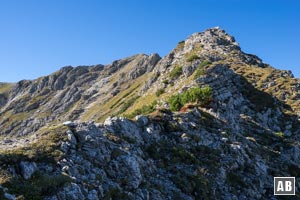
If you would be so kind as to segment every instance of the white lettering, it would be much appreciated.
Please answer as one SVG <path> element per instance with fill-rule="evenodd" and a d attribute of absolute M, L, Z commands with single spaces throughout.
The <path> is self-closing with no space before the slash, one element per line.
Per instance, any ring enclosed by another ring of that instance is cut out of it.
<path fill-rule="evenodd" d="M 292 182 L 290 181 L 286 181 L 285 187 L 285 191 L 292 191 Z"/>
<path fill-rule="evenodd" d="M 277 189 L 278 193 L 280 191 L 284 191 L 283 181 L 278 181 Z"/>

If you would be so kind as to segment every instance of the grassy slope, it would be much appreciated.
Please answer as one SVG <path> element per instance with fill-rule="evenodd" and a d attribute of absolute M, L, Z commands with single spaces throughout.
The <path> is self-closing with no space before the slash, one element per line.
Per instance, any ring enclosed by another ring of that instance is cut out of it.
<path fill-rule="evenodd" d="M 3 93 L 7 92 L 15 85 L 12 83 L 0 83 L 0 94 Z"/>

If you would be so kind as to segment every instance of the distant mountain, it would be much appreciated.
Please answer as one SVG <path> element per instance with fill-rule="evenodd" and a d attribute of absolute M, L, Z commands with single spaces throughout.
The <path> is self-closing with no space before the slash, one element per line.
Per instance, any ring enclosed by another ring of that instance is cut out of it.
<path fill-rule="evenodd" d="M 115 61 L 109 65 L 81 66 L 75 67 L 67 66 L 50 75 L 33 80 L 23 80 L 14 84 L 0 83 L 0 199 L 45 199 L 50 200 L 81 199 L 240 199 L 276 199 L 273 195 L 273 176 L 300 176 L 300 149 L 299 145 L 300 125 L 300 80 L 295 78 L 290 71 L 276 69 L 264 63 L 257 56 L 243 52 L 234 38 L 221 29 L 216 27 L 192 35 L 177 45 L 168 55 L 162 58 L 157 54 L 146 55 L 140 54 Z M 300 185 L 299 178 L 296 178 L 296 194 Z"/>

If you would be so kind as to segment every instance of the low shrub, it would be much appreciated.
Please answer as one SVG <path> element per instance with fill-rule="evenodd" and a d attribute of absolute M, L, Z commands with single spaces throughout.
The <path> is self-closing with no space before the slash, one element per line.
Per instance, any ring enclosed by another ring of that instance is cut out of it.
<path fill-rule="evenodd" d="M 206 87 L 202 88 L 197 87 L 195 88 L 191 88 L 184 92 L 184 93 L 171 96 L 169 100 L 170 108 L 173 111 L 178 111 L 184 104 L 189 103 L 196 103 L 200 105 L 201 106 L 203 106 L 208 105 L 212 98 L 211 88 L 210 87 Z"/>
<path fill-rule="evenodd" d="M 157 90 L 155 94 L 157 97 L 158 97 L 166 91 L 162 88 L 161 88 Z"/>
<path fill-rule="evenodd" d="M 205 75 L 205 71 L 203 69 L 199 68 L 198 68 L 195 73 L 194 78 L 194 80 L 202 76 L 203 75 Z"/>
<path fill-rule="evenodd" d="M 182 67 L 180 66 L 176 66 L 170 73 L 170 75 L 169 75 L 171 79 L 173 79 L 179 77 L 182 73 Z"/>
<path fill-rule="evenodd" d="M 181 96 L 182 95 L 179 94 L 171 96 L 169 100 L 170 108 L 172 111 L 177 111 L 183 106 Z"/>
<path fill-rule="evenodd" d="M 162 83 L 167 84 L 169 84 L 169 81 L 166 79 L 162 81 Z"/>
<path fill-rule="evenodd" d="M 200 58 L 198 55 L 194 54 L 193 54 L 189 56 L 188 56 L 186 60 L 187 62 L 191 62 Z"/>

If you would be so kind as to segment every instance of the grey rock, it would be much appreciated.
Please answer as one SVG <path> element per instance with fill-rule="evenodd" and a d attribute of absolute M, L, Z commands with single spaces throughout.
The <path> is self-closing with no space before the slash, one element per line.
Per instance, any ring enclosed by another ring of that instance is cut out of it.
<path fill-rule="evenodd" d="M 63 191 L 62 191 L 57 194 L 57 198 L 60 200 L 66 200 L 64 199 L 73 200 L 84 200 L 85 198 L 79 185 L 74 183 L 71 183 L 71 184 L 63 189 Z"/>
<path fill-rule="evenodd" d="M 77 141 L 72 131 L 68 130 L 67 132 L 67 136 L 69 141 L 71 144 L 72 145 L 76 145 Z"/>
<path fill-rule="evenodd" d="M 112 162 L 110 167 L 109 174 L 116 179 L 122 179 L 121 181 L 127 182 L 126 183 L 126 187 L 133 189 L 137 189 L 141 183 L 142 179 L 142 175 L 140 170 L 140 166 L 136 158 L 132 156 L 121 156 Z"/>
<path fill-rule="evenodd" d="M 99 198 L 98 199 L 98 194 L 97 190 L 93 190 L 89 192 L 87 198 L 89 200 L 98 200 Z"/>
<path fill-rule="evenodd" d="M 71 121 L 67 121 L 62 124 L 68 127 L 72 128 L 76 126 L 76 123 Z"/>
<path fill-rule="evenodd" d="M 31 178 L 31 177 L 37 170 L 38 169 L 36 164 L 37 163 L 33 162 L 22 161 L 22 163 L 21 161 L 19 165 L 20 167 L 21 173 L 24 179 L 26 179 L 26 180 Z"/>
<path fill-rule="evenodd" d="M 16 200 L 16 199 L 15 195 L 13 195 L 8 193 L 4 193 L 4 197 L 9 200 Z"/>
<path fill-rule="evenodd" d="M 141 127 L 146 126 L 149 122 L 149 121 L 148 117 L 140 115 L 139 115 L 135 117 L 135 119 L 137 122 L 139 127 Z"/>

